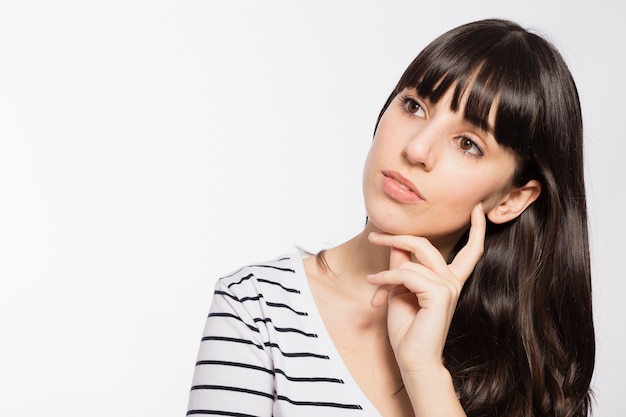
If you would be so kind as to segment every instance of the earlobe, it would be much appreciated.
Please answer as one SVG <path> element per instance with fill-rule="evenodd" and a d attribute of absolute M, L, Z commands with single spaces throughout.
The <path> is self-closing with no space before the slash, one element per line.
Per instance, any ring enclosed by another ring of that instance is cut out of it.
<path fill-rule="evenodd" d="M 520 187 L 516 187 L 510 190 L 500 201 L 496 206 L 487 213 L 487 217 L 492 223 L 501 224 L 508 222 L 516 218 L 540 196 L 542 187 L 540 182 L 536 180 L 532 180 Z"/>

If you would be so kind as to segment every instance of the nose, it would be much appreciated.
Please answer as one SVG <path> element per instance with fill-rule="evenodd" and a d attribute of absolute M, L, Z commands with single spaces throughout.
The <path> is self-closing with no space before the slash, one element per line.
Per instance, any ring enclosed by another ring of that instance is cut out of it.
<path fill-rule="evenodd" d="M 421 165 L 426 171 L 431 170 L 434 165 L 436 157 L 436 151 L 437 139 L 441 134 L 434 125 L 424 125 L 417 131 L 412 133 L 402 152 L 405 159 L 413 165 Z"/>

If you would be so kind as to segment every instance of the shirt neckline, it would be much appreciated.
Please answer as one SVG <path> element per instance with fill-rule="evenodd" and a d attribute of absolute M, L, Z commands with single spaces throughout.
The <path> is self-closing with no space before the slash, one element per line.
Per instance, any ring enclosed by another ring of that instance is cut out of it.
<path fill-rule="evenodd" d="M 322 344 L 334 364 L 338 365 L 338 372 L 341 378 L 362 407 L 363 411 L 369 416 L 383 417 L 382 415 L 361 389 L 347 367 L 331 338 L 324 323 L 313 296 L 305 270 L 303 260 L 309 255 L 304 253 L 300 252 L 292 256 L 297 279 L 302 280 L 301 287 L 306 290 L 301 293 L 305 298 L 309 314 L 309 318 L 312 322 L 318 337 L 318 342 Z"/>

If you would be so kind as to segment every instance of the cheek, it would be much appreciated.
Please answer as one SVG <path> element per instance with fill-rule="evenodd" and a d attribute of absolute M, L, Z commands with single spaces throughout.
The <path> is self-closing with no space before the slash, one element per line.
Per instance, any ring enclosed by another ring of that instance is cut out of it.
<path fill-rule="evenodd" d="M 373 144 L 367 156 L 363 167 L 362 180 L 363 191 L 365 192 L 367 189 L 367 185 L 372 182 L 373 177 L 373 173 L 375 164 L 374 159 L 375 161 L 375 155 L 373 149 Z"/>
<path fill-rule="evenodd" d="M 362 180 L 363 178 L 363 185 L 365 185 L 373 180 L 377 171 L 381 170 L 381 161 L 385 160 L 385 158 L 389 159 L 388 155 L 389 153 L 389 145 L 384 143 L 382 137 L 381 139 L 377 133 L 374 138 L 364 162 Z"/>
<path fill-rule="evenodd" d="M 433 237 L 445 243 L 455 239 L 459 237 L 458 233 L 466 230 L 470 223 L 471 212 L 478 203 L 483 203 L 483 212 L 488 213 L 501 201 L 508 182 L 503 180 L 493 180 L 493 173 L 481 172 L 482 175 L 460 177 L 453 177 L 448 184 L 450 185 L 446 192 L 440 195 L 442 204 L 436 204 L 434 223 L 438 227 L 433 230 Z M 486 181 L 489 177 L 492 181 Z"/>
<path fill-rule="evenodd" d="M 508 181 L 499 179 L 493 180 L 499 176 L 490 172 L 483 172 L 478 175 L 469 176 L 459 173 L 448 178 L 448 182 L 449 208 L 451 213 L 464 216 L 469 214 L 478 203 L 483 203 L 485 212 L 487 212 L 494 208 L 501 200 L 504 195 L 509 183 Z"/>

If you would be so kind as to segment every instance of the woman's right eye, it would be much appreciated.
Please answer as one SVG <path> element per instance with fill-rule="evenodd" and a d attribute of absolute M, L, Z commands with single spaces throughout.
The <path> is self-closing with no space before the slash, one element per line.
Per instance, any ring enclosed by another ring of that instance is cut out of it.
<path fill-rule="evenodd" d="M 410 114 L 414 115 L 418 117 L 425 117 L 425 112 L 422 106 L 414 99 L 410 97 L 403 97 L 402 100 L 403 106 L 406 112 Z"/>

